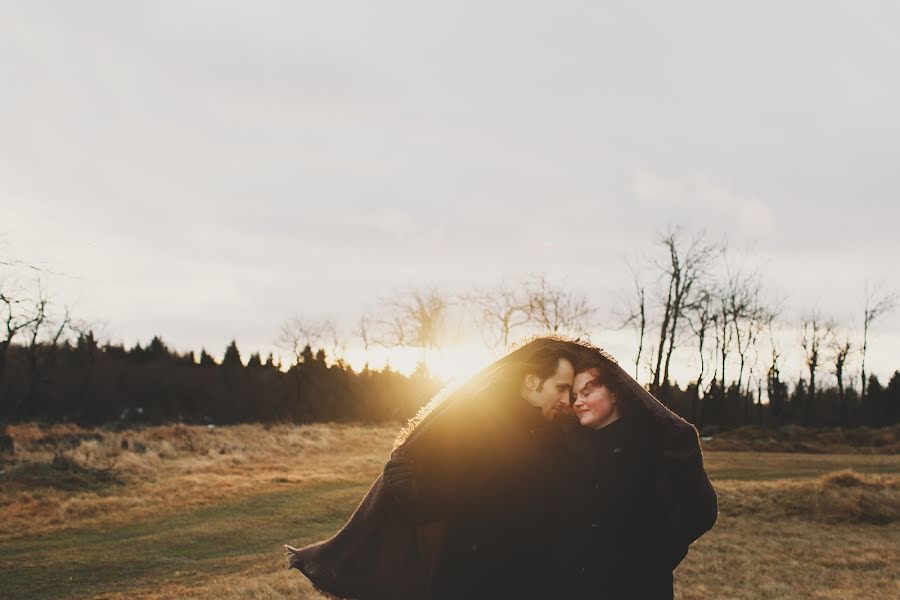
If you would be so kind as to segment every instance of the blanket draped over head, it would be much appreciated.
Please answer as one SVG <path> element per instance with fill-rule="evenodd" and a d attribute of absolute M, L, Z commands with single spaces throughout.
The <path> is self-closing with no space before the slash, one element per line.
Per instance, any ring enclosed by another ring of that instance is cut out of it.
<path fill-rule="evenodd" d="M 334 598 L 350 600 L 409 600 L 426 598 L 441 543 L 441 522 L 420 525 L 384 491 L 380 475 L 343 528 L 330 539 L 298 549 L 287 546 L 289 567 L 299 569 L 320 592 Z M 717 513 L 716 495 L 705 473 L 696 429 L 664 406 L 631 377 L 604 351 L 596 349 L 609 364 L 610 370 L 619 381 L 620 401 L 643 413 L 652 428 L 660 449 L 657 489 L 663 499 L 666 516 L 686 547 L 714 525 Z M 393 456 L 404 455 L 415 461 L 426 453 L 447 451 L 447 447 L 435 441 L 455 438 L 462 423 L 467 429 L 463 438 L 491 434 L 491 420 L 497 416 L 497 386 L 508 384 L 525 344 L 480 372 L 458 388 L 443 391 L 414 417 L 395 442 Z M 577 346 L 593 348 L 581 342 L 566 342 Z"/>

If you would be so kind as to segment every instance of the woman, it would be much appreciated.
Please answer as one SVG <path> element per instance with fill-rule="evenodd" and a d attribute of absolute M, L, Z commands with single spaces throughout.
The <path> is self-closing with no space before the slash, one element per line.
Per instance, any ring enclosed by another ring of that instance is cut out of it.
<path fill-rule="evenodd" d="M 673 597 L 672 571 L 687 553 L 688 546 L 713 525 L 717 515 L 716 495 L 704 471 L 696 429 L 659 403 L 619 367 L 611 357 L 596 348 L 583 348 L 577 359 L 571 407 L 581 426 L 567 428 L 566 443 L 569 458 L 557 481 L 557 510 L 566 517 L 559 530 L 556 555 L 560 598 L 660 599 Z"/>

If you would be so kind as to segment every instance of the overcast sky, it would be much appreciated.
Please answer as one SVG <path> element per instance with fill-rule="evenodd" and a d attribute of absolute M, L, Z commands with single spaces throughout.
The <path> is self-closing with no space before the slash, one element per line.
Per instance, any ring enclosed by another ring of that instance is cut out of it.
<path fill-rule="evenodd" d="M 294 313 L 349 323 L 391 290 L 428 284 L 456 289 L 540 270 L 570 283 L 608 311 L 629 283 L 624 257 L 651 250 L 656 231 L 678 225 L 728 237 L 736 248 L 750 248 L 772 295 L 785 297 L 788 320 L 815 307 L 848 323 L 859 308 L 864 279 L 900 288 L 897 271 L 900 163 L 900 6 L 893 2 L 391 2 L 44 2 L 29 0 L 0 3 L 0 256 L 52 268 L 54 295 L 75 306 L 79 317 L 104 323 L 111 338 L 133 343 L 158 333 L 179 350 L 207 348 L 218 355 L 233 336 L 245 352 L 270 349 L 281 322 Z M 900 318 L 885 320 L 871 357 L 882 373 L 900 366 Z"/>

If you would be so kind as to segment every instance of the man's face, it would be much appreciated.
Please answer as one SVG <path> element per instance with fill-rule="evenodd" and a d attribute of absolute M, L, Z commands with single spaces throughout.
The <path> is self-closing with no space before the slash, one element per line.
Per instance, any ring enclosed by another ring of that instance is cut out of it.
<path fill-rule="evenodd" d="M 527 375 L 523 395 L 526 401 L 533 406 L 541 408 L 542 416 L 548 420 L 552 419 L 562 403 L 567 403 L 571 392 L 574 375 L 574 369 L 571 363 L 565 359 L 560 359 L 556 372 L 542 382 L 536 375 Z"/>
<path fill-rule="evenodd" d="M 615 396 L 608 387 L 595 381 L 599 373 L 595 370 L 589 370 L 576 374 L 573 384 L 574 401 L 572 407 L 582 426 L 599 429 L 613 422 L 619 418 L 619 412 Z"/>

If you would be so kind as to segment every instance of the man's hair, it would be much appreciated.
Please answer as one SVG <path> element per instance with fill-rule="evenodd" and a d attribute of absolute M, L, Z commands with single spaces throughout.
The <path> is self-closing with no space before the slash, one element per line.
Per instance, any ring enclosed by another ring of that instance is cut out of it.
<path fill-rule="evenodd" d="M 576 344 L 560 336 L 551 335 L 531 338 L 525 341 L 510 354 L 516 354 L 514 377 L 519 386 L 526 375 L 536 375 L 540 381 L 540 386 L 558 370 L 560 359 L 568 360 L 574 366 L 577 357 L 576 350 Z"/>

